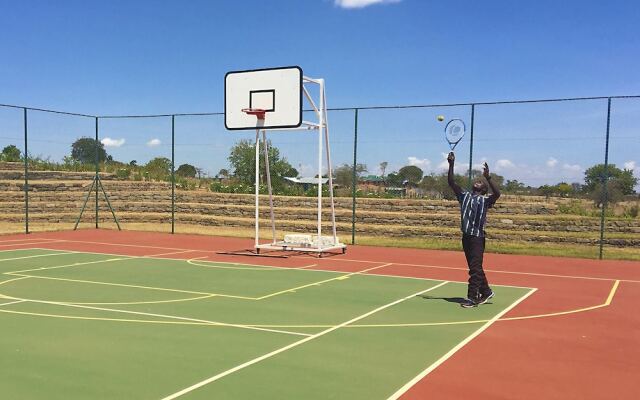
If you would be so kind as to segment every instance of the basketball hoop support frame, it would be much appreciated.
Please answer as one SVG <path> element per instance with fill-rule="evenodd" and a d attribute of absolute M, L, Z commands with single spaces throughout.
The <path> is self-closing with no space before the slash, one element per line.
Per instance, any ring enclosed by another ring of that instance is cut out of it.
<path fill-rule="evenodd" d="M 244 109 L 243 111 L 258 118 L 256 126 L 255 147 L 255 236 L 254 244 L 255 250 L 259 254 L 261 249 L 270 250 L 311 252 L 320 254 L 336 250 L 346 251 L 346 245 L 338 242 L 336 226 L 331 157 L 329 141 L 329 127 L 327 113 L 327 105 L 324 79 L 311 78 L 304 76 L 302 88 L 304 96 L 310 104 L 318 122 L 304 121 L 296 128 L 260 128 L 264 121 L 264 114 L 258 110 Z M 318 158 L 317 165 L 317 174 L 318 178 L 317 187 L 318 192 L 317 199 L 317 243 L 313 246 L 305 246 L 277 240 L 275 225 L 273 198 L 269 169 L 267 135 L 267 131 L 309 131 L 314 130 L 318 131 L 317 154 Z M 271 243 L 260 244 L 259 198 L 260 176 L 260 140 L 261 132 L 264 145 L 264 160 L 266 168 L 267 183 L 269 198 L 272 238 Z M 332 235 L 333 241 L 331 245 L 325 245 L 322 239 L 322 216 L 323 156 L 326 156 L 331 214 Z M 316 103 L 305 85 L 317 85 L 319 95 Z"/>

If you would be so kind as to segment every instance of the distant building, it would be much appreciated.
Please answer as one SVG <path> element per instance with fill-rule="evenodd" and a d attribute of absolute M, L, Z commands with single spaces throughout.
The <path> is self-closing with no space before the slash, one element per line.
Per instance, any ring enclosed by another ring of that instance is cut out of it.
<path fill-rule="evenodd" d="M 318 178 L 314 177 L 298 178 L 284 177 L 284 179 L 296 185 L 301 185 L 304 191 L 310 190 L 309 189 L 314 186 L 317 186 L 318 182 Z M 321 178 L 321 183 L 324 185 L 328 183 L 328 178 Z"/>
<path fill-rule="evenodd" d="M 386 187 L 386 183 L 383 177 L 373 175 L 367 175 L 369 176 L 358 177 L 358 190 L 361 190 L 365 192 L 381 192 L 385 191 Z"/>

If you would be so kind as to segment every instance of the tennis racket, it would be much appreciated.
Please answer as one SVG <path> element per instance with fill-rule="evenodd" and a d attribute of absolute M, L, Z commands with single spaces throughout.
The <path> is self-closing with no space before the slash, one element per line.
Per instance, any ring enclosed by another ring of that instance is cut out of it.
<path fill-rule="evenodd" d="M 445 127 L 445 137 L 450 147 L 452 152 L 464 136 L 466 130 L 464 122 L 460 119 L 451 119 Z"/>

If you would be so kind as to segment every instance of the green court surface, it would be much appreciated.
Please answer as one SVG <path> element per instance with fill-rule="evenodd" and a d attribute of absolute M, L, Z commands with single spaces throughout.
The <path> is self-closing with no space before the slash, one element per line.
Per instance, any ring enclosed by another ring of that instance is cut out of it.
<path fill-rule="evenodd" d="M 436 366 L 528 294 L 532 289 L 496 286 L 493 303 L 465 310 L 454 301 L 466 292 L 466 283 L 352 273 L 231 264 L 32 249 L 0 252 L 0 367 L 3 372 L 0 382 L 2 399 L 343 399 L 388 399 L 423 372 Z"/>

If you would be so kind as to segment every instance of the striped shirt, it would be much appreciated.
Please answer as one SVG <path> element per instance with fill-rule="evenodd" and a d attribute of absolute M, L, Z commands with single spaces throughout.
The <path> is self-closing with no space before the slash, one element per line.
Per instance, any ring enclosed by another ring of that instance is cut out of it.
<path fill-rule="evenodd" d="M 486 222 L 486 216 L 488 208 L 490 208 L 496 203 L 496 197 L 492 195 L 487 196 L 471 193 L 467 191 L 463 191 L 458 197 L 458 200 L 461 206 L 461 231 L 467 235 L 479 237 L 485 237 L 484 227 Z"/>

